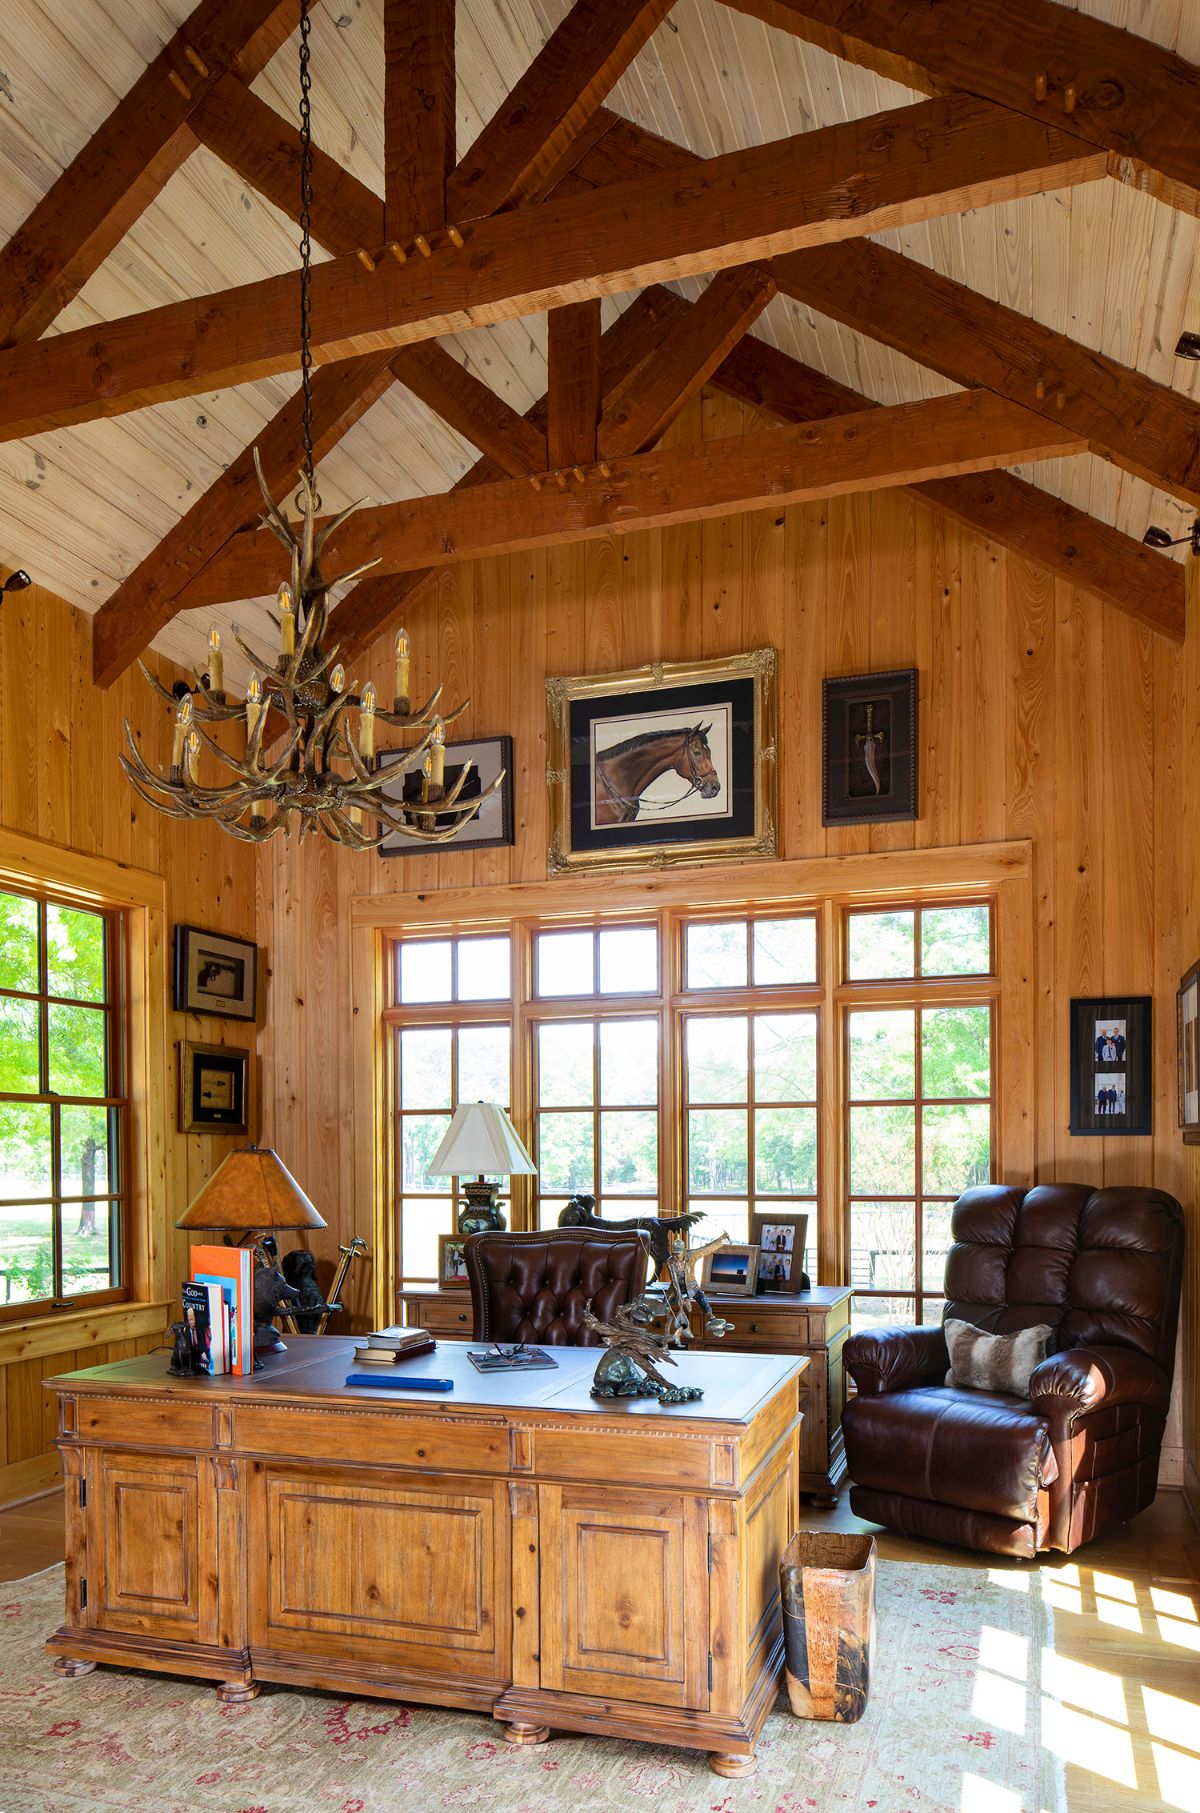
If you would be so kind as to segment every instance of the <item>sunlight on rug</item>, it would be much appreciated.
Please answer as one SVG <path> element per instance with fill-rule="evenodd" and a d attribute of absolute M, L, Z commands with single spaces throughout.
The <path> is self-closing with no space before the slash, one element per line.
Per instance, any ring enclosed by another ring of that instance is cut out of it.
<path fill-rule="evenodd" d="M 221 1709 L 211 1688 L 170 1677 L 102 1669 L 72 1683 L 54 1677 L 41 1644 L 62 1619 L 62 1567 L 0 1588 L 0 1813 L 393 1813 L 401 1806 L 499 1813 L 566 1813 L 566 1809 L 655 1809 L 655 1813 L 887 1813 L 1066 1813 L 1060 1773 L 1043 1744 L 1043 1656 L 1054 1647 L 1053 1616 L 1038 1573 L 883 1562 L 877 1577 L 878 1641 L 870 1701 L 862 1722 L 850 1727 L 794 1720 L 782 1699 L 762 1732 L 757 1776 L 741 1782 L 719 1781 L 701 1754 L 564 1733 L 533 1749 L 507 1746 L 494 1722 L 478 1715 L 266 1687 L 255 1703 Z"/>

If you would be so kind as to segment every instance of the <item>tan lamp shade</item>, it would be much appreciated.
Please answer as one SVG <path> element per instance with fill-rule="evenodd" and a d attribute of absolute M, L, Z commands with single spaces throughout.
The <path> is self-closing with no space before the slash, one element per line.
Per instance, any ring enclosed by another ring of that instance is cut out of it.
<path fill-rule="evenodd" d="M 175 1224 L 179 1229 L 192 1231 L 207 1230 L 242 1232 L 251 1230 L 324 1229 L 327 1224 L 274 1151 L 250 1146 L 232 1150 Z"/>
<path fill-rule="evenodd" d="M 505 1109 L 493 1103 L 476 1102 L 459 1106 L 428 1170 L 432 1175 L 455 1175 L 486 1174 L 495 1176 L 534 1175 L 536 1168 Z"/>

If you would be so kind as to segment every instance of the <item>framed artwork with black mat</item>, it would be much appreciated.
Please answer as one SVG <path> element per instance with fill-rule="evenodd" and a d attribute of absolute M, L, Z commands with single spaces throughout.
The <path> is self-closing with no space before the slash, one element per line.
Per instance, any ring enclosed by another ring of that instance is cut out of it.
<path fill-rule="evenodd" d="M 488 789 L 502 772 L 504 779 L 498 790 L 488 798 L 447 848 L 481 849 L 513 845 L 514 839 L 512 740 L 508 735 L 446 744 L 444 782 L 447 792 L 454 786 L 468 761 L 472 765 L 458 800 L 466 801 Z M 387 857 L 429 853 L 431 845 L 400 831 L 390 832 L 380 847 L 380 855 Z M 385 788 L 385 794 L 412 803 L 421 799 L 421 774 L 418 768 L 398 777 L 394 785 Z M 379 762 L 381 770 L 401 759 L 402 751 L 380 753 Z M 434 821 L 438 828 L 449 828 L 453 820 L 450 814 Z"/>
<path fill-rule="evenodd" d="M 1152 1130 L 1151 1060 L 1152 1052 L 1152 998 L 1146 996 L 1127 998 L 1097 997 L 1073 998 L 1070 1005 L 1070 1134 L 1087 1136 L 1148 1135 Z"/>
<path fill-rule="evenodd" d="M 918 774 L 918 673 L 916 668 L 823 680 L 822 753 L 822 824 L 828 826 L 918 819 L 919 813 Z"/>
<path fill-rule="evenodd" d="M 173 1004 L 176 1012 L 194 1012 L 215 1017 L 255 1020 L 257 1016 L 257 946 L 251 941 L 231 937 L 181 923 L 174 928 L 174 973 Z"/>
<path fill-rule="evenodd" d="M 246 1132 L 248 1128 L 248 1092 L 249 1050 L 213 1045 L 184 1039 L 179 1042 L 179 1131 L 186 1133 L 215 1132 Z"/>
<path fill-rule="evenodd" d="M 743 655 L 691 662 L 663 662 L 632 670 L 547 680 L 550 819 L 549 873 L 630 869 L 777 855 L 778 797 L 774 650 L 761 648 Z"/>

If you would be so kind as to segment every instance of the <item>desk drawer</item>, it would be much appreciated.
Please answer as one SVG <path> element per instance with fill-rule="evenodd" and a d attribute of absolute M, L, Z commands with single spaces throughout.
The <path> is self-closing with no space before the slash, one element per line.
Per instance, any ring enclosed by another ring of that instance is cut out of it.
<path fill-rule="evenodd" d="M 473 1331 L 473 1314 L 470 1293 L 463 1292 L 460 1299 L 451 1302 L 441 1298 L 409 1299 L 408 1317 L 419 1325 L 436 1334 L 454 1335 L 470 1339 Z"/>
<path fill-rule="evenodd" d="M 725 1303 L 720 1306 L 720 1313 L 734 1324 L 733 1331 L 725 1338 L 727 1345 L 785 1353 L 802 1351 L 808 1344 L 808 1317 L 795 1311 L 760 1307 L 758 1303 L 747 1300 L 746 1305 Z"/>

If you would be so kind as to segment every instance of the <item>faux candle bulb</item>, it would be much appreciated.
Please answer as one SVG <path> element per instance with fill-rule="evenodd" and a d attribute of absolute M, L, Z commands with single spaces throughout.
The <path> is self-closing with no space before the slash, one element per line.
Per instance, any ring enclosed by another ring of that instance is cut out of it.
<path fill-rule="evenodd" d="M 223 693 L 223 658 L 221 650 L 221 641 L 219 629 L 214 624 L 209 631 L 209 659 L 208 670 L 210 690 L 215 693 Z"/>
<path fill-rule="evenodd" d="M 373 760 L 375 751 L 375 736 L 376 722 L 375 715 L 377 699 L 376 690 L 372 682 L 368 682 L 364 688 L 361 697 L 359 719 L 359 739 L 360 753 L 365 761 Z"/>
<path fill-rule="evenodd" d="M 200 738 L 196 732 L 192 730 L 187 740 L 187 761 L 188 775 L 193 782 L 197 782 L 198 774 L 200 747 Z"/>
<path fill-rule="evenodd" d="M 178 770 L 182 764 L 187 725 L 190 718 L 190 700 L 185 700 L 178 713 L 174 724 L 171 764 L 173 770 Z M 188 711 L 185 716 L 185 705 Z"/>
<path fill-rule="evenodd" d="M 433 784 L 439 787 L 444 784 L 445 756 L 445 729 L 443 721 L 439 717 L 435 719 L 432 733 L 431 758 L 431 777 Z"/>
<path fill-rule="evenodd" d="M 280 614 L 281 654 L 285 657 L 291 657 L 295 650 L 295 606 L 290 586 L 285 583 L 279 588 L 278 599 Z"/>
<path fill-rule="evenodd" d="M 264 708 L 261 683 L 257 672 L 252 672 L 248 683 L 245 703 L 248 743 L 253 738 Z"/>
<path fill-rule="evenodd" d="M 397 711 L 403 711 L 410 696 L 410 641 L 406 630 L 401 628 L 396 635 L 395 644 L 395 664 L 394 691 Z"/>
<path fill-rule="evenodd" d="M 330 676 L 330 685 L 333 692 L 338 695 L 345 689 L 346 677 L 344 668 L 339 662 L 332 670 Z"/>

